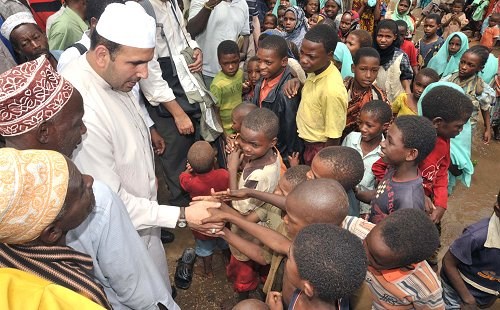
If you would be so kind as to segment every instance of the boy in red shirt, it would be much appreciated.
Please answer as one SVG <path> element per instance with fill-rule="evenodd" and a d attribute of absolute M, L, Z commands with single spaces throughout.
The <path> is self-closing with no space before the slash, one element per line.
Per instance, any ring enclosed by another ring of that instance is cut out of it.
<path fill-rule="evenodd" d="M 480 41 L 480 44 L 490 49 L 490 50 L 495 46 L 498 39 L 500 35 L 500 25 L 499 27 L 500 19 L 500 13 L 493 13 L 489 18 L 488 25 L 483 34 Z"/>
<path fill-rule="evenodd" d="M 410 65 L 413 71 L 413 76 L 416 76 L 419 68 L 418 63 L 418 52 L 411 40 L 406 40 L 407 35 L 408 31 L 408 26 L 405 21 L 401 20 L 397 20 L 396 23 L 398 25 L 398 29 L 401 43 L 400 48 L 402 51 L 406 53 L 410 61 Z"/>

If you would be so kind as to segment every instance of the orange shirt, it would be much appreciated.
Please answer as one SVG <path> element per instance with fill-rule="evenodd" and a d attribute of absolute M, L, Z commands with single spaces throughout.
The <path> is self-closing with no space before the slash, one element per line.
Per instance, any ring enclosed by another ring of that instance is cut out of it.
<path fill-rule="evenodd" d="M 283 72 L 273 79 L 272 80 L 264 79 L 261 86 L 259 100 L 259 107 L 262 107 L 262 101 L 267 97 L 270 92 L 276 85 L 280 80 L 283 75 L 285 70 L 283 70 Z"/>
<path fill-rule="evenodd" d="M 489 48 L 492 48 L 495 43 L 496 39 L 500 36 L 500 29 L 497 25 L 493 27 L 487 27 L 484 32 L 480 41 L 480 44 Z"/>

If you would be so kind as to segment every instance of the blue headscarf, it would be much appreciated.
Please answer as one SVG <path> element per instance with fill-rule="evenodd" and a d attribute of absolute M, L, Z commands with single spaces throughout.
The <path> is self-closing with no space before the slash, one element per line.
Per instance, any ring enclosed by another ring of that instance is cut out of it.
<path fill-rule="evenodd" d="M 286 9 L 285 14 L 288 12 L 292 12 L 296 18 L 296 24 L 291 33 L 285 32 L 284 35 L 285 40 L 290 41 L 296 44 L 299 49 L 300 49 L 302 41 L 307 31 L 307 20 L 304 12 L 299 6 L 293 6 Z"/>
<path fill-rule="evenodd" d="M 492 53 L 490 53 L 486 63 L 482 71 L 479 72 L 478 76 L 481 77 L 488 85 L 492 81 L 496 74 L 497 74 L 499 61 L 498 60 Z"/>
<path fill-rule="evenodd" d="M 334 60 L 341 62 L 342 65 L 341 70 L 341 74 L 343 79 L 344 79 L 349 76 L 353 76 L 352 67 L 353 62 L 352 57 L 350 51 L 344 43 L 340 42 L 338 42 L 336 48 L 334 52 Z"/>
<path fill-rule="evenodd" d="M 272 11 L 272 14 L 276 16 L 277 17 L 278 17 L 277 10 L 278 12 L 278 8 L 281 4 L 281 0 L 277 0 L 275 5 Z M 291 6 L 295 6 L 297 5 L 296 0 L 291 0 L 289 1 Z"/>
<path fill-rule="evenodd" d="M 450 34 L 441 47 L 437 53 L 433 56 L 429 62 L 427 67 L 435 70 L 440 76 L 444 77 L 458 71 L 459 62 L 462 56 L 469 47 L 468 40 L 467 36 L 461 32 L 455 32 Z M 456 36 L 460 38 L 462 44 L 460 49 L 456 54 L 451 56 L 449 60 L 448 59 L 449 56 L 448 47 L 450 40 Z"/>
<path fill-rule="evenodd" d="M 472 131 L 470 120 L 468 120 L 459 135 L 450 140 L 450 151 L 451 163 L 457 166 L 462 172 L 462 176 L 456 177 L 450 173 L 448 173 L 448 192 L 451 193 L 458 177 L 465 186 L 470 187 L 471 179 L 474 169 L 471 159 Z M 422 110 L 421 105 L 423 99 L 428 92 L 434 88 L 440 86 L 445 86 L 450 87 L 464 94 L 464 90 L 455 83 L 440 81 L 428 85 L 423 92 L 417 104 L 418 111 L 418 115 L 422 115 Z"/>

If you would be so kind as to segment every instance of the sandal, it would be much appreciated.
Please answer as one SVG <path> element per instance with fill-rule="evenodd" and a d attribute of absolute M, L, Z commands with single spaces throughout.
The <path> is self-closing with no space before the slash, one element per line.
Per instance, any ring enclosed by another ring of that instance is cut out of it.
<path fill-rule="evenodd" d="M 180 289 L 188 289 L 191 283 L 193 275 L 193 269 L 196 257 L 195 249 L 191 248 L 186 248 L 181 256 L 178 261 L 174 278 L 175 286 Z"/>

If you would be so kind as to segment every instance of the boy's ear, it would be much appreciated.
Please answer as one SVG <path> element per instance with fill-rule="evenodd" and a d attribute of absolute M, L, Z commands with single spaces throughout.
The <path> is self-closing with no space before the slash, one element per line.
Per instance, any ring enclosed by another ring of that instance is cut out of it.
<path fill-rule="evenodd" d="M 417 149 L 413 148 L 414 149 L 410 149 L 408 153 L 407 152 L 406 161 L 411 162 L 409 161 L 414 161 L 417 157 L 419 153 L 419 151 Z"/>
<path fill-rule="evenodd" d="M 335 60 L 334 59 L 333 57 L 334 53 L 333 51 L 329 51 L 331 52 L 327 52 L 329 53 L 327 54 L 331 61 Z"/>
<path fill-rule="evenodd" d="M 444 120 L 440 117 L 434 117 L 436 118 L 432 119 L 432 123 L 434 127 L 434 128 L 438 129 L 437 128 L 444 123 Z"/>
<path fill-rule="evenodd" d="M 314 296 L 315 291 L 313 286 L 309 281 L 303 280 L 303 287 L 302 289 L 304 293 L 310 299 L 312 299 Z"/>
<path fill-rule="evenodd" d="M 276 146 L 277 142 L 277 137 L 276 137 L 272 139 L 271 143 L 271 147 L 272 147 Z"/>
<path fill-rule="evenodd" d="M 386 132 L 390 126 L 391 122 L 387 122 L 383 124 L 383 131 Z"/>
<path fill-rule="evenodd" d="M 286 67 L 288 64 L 288 56 L 284 57 L 281 59 L 281 65 L 282 67 Z"/>

